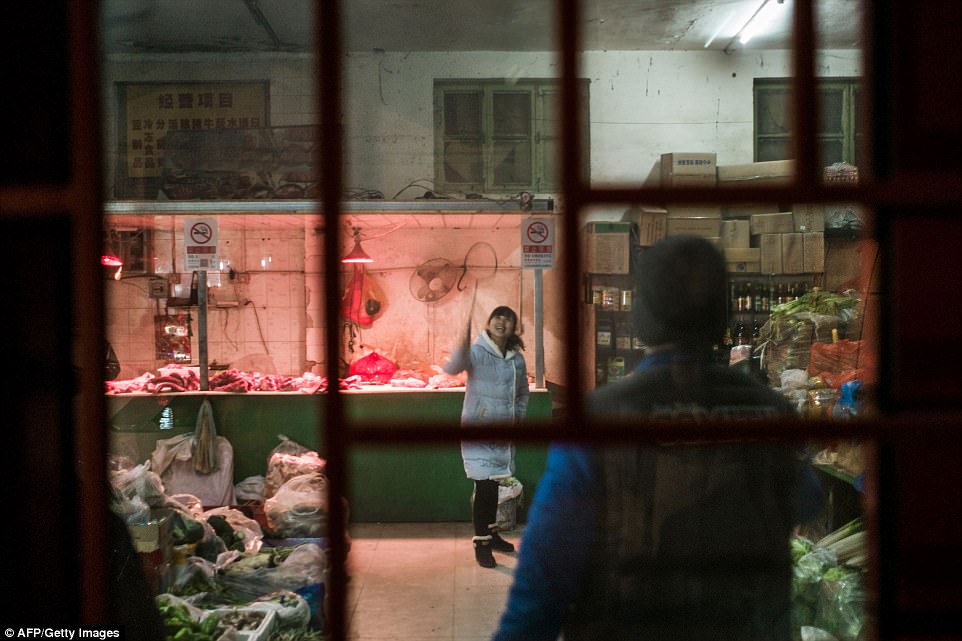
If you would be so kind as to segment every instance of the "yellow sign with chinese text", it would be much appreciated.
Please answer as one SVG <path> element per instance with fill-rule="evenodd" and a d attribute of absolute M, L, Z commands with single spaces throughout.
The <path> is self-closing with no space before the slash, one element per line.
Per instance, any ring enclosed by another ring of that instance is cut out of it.
<path fill-rule="evenodd" d="M 208 83 L 201 82 L 172 84 L 150 83 L 124 83 L 124 123 L 127 176 L 131 178 L 152 178 L 162 176 L 166 132 L 180 130 L 244 129 L 268 126 L 268 82 Z"/>

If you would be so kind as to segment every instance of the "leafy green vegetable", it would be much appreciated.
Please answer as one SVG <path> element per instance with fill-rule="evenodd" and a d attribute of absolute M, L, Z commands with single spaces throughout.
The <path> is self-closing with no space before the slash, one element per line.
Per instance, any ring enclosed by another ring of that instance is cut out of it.
<path fill-rule="evenodd" d="M 301 629 L 297 630 L 277 630 L 268 637 L 268 641 L 324 641 L 324 636 L 322 632 L 310 629 Z"/>
<path fill-rule="evenodd" d="M 170 517 L 171 530 L 173 543 L 175 545 L 189 544 L 198 542 L 203 538 L 204 530 L 201 523 L 187 516 L 178 510 L 174 510 Z"/>
<path fill-rule="evenodd" d="M 806 554 L 811 551 L 813 544 L 807 539 L 797 536 L 793 536 L 790 543 L 791 551 L 791 556 L 793 564 L 797 564 L 800 559 Z"/>
<path fill-rule="evenodd" d="M 845 295 L 824 291 L 819 288 L 813 288 L 796 299 L 787 303 L 776 305 L 771 308 L 771 319 L 776 319 L 803 312 L 835 316 L 841 316 L 843 311 L 854 309 L 859 303 L 860 299 Z"/>

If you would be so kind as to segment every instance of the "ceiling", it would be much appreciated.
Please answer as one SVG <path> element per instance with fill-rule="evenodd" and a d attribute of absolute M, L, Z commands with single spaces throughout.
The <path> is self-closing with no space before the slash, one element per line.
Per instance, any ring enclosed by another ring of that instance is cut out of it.
<path fill-rule="evenodd" d="M 265 52 L 311 52 L 313 28 L 312 8 L 317 0 L 103 0 L 103 42 L 106 53 Z M 342 2 L 345 47 L 350 51 L 548 51 L 556 48 L 556 0 L 349 0 Z M 585 50 L 724 50 L 764 0 L 584 0 L 582 26 Z M 816 30 L 820 48 L 853 48 L 859 46 L 861 0 L 815 0 Z M 757 35 L 746 47 L 764 49 L 788 48 L 790 19 L 794 0 L 770 0 L 759 18 L 773 17 L 769 32 Z"/>

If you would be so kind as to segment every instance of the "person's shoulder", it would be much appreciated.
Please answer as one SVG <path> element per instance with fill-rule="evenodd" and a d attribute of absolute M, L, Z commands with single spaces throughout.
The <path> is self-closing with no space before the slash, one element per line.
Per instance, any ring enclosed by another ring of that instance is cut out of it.
<path fill-rule="evenodd" d="M 589 412 L 596 415 L 615 415 L 624 413 L 628 408 L 629 401 L 633 404 L 646 396 L 645 391 L 658 379 L 649 371 L 643 371 L 632 374 L 619 382 L 606 384 L 595 389 L 587 396 L 586 403 Z"/>
<path fill-rule="evenodd" d="M 728 396 L 730 401 L 738 401 L 747 406 L 767 406 L 775 413 L 789 417 L 796 415 L 793 405 L 783 394 L 744 372 L 733 368 L 717 365 L 713 379 L 715 388 L 721 392 L 724 396 Z"/>

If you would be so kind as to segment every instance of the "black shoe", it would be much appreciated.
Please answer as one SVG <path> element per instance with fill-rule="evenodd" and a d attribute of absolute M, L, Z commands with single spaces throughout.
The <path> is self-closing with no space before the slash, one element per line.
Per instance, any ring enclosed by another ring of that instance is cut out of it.
<path fill-rule="evenodd" d="M 477 563 L 482 567 L 489 568 L 494 568 L 497 564 L 492 554 L 491 539 L 475 539 L 474 542 L 475 555 Z"/>
<path fill-rule="evenodd" d="M 511 543 L 504 539 L 497 533 L 493 532 L 491 536 L 490 547 L 495 551 L 506 553 L 511 553 L 515 551 L 515 546 Z"/>

